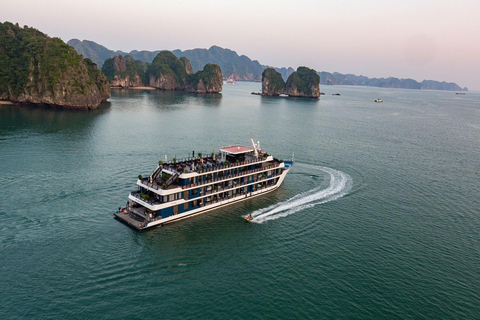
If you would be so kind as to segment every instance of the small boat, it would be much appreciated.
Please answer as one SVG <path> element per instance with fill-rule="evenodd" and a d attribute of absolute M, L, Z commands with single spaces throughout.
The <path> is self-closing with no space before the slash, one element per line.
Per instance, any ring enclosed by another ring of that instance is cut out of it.
<path fill-rule="evenodd" d="M 378 102 L 383 102 L 383 100 L 381 99 L 375 99 L 374 102 L 380 103 Z"/>
<path fill-rule="evenodd" d="M 456 95 L 465 95 L 467 94 L 463 92 L 461 93 L 457 92 Z"/>
<path fill-rule="evenodd" d="M 331 95 L 337 96 L 340 96 L 342 94 L 338 93 L 335 93 Z"/>
<path fill-rule="evenodd" d="M 233 76 L 234 75 L 230 76 L 227 80 L 223 81 L 223 84 L 226 84 L 237 85 L 236 81 L 234 80 Z"/>
<path fill-rule="evenodd" d="M 254 219 L 250 213 L 249 215 L 247 215 L 244 219 L 248 222 Z"/>

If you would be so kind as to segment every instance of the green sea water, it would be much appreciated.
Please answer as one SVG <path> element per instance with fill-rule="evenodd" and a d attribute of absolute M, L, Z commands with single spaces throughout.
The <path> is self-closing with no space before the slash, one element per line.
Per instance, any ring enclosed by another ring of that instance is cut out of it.
<path fill-rule="evenodd" d="M 338 86 L 321 87 L 326 94 L 319 100 L 268 98 L 249 94 L 260 89 L 260 83 L 241 83 L 237 86 L 225 86 L 221 95 L 202 95 L 155 91 L 114 91 L 109 103 L 94 111 L 85 112 L 22 106 L 0 106 L 0 319 L 277 319 L 480 319 L 480 93 L 470 92 L 463 97 L 450 92 Z M 295 157 L 295 164 L 280 189 L 270 194 L 139 234 L 113 218 L 112 213 L 127 201 L 128 192 L 135 188 L 137 174 L 149 174 L 164 157 L 181 159 L 197 152 L 209 153 L 224 145 L 249 144 L 250 132 L 265 151 L 284 159 Z M 251 212 L 264 217 L 255 223 L 245 223 L 242 217 Z M 384 103 L 372 102 L 381 97 Z"/>

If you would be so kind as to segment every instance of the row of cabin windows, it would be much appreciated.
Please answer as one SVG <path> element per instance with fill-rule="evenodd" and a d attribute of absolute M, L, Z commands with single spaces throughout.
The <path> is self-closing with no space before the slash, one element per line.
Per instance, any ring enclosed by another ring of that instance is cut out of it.
<path fill-rule="evenodd" d="M 245 187 L 234 190 L 222 192 L 214 196 L 191 201 L 183 204 L 183 210 L 193 209 L 203 204 L 207 204 L 213 201 L 228 199 L 233 196 L 236 196 L 240 194 L 245 194 L 249 188 Z M 262 187 L 272 185 L 278 182 L 278 178 L 268 182 L 263 185 L 259 185 L 257 184 L 252 186 L 252 191 L 256 191 L 262 188 Z M 178 211 L 174 210 L 174 214 L 178 213 Z"/>
<path fill-rule="evenodd" d="M 222 179 L 220 178 L 226 177 L 233 174 L 238 174 L 242 172 L 254 169 L 261 168 L 258 166 L 254 166 L 253 168 L 247 167 L 231 169 L 226 170 L 217 172 L 217 179 Z M 209 173 L 198 177 L 197 179 L 200 181 L 212 180 L 215 177 L 213 173 Z M 195 178 L 190 178 L 189 184 L 193 184 L 197 182 Z"/>
<path fill-rule="evenodd" d="M 241 182 L 245 182 L 244 178 L 247 178 L 247 177 L 244 177 L 240 178 L 226 181 L 219 184 L 222 188 L 226 187 L 230 187 L 237 184 Z M 182 198 L 182 193 L 176 193 L 174 194 L 160 197 L 163 199 L 161 199 L 163 203 L 173 201 Z M 191 190 L 191 192 L 192 196 L 196 195 L 200 192 L 200 188 L 198 188 Z M 249 182 L 253 181 L 253 174 L 252 176 L 248 176 L 248 179 Z M 259 179 L 262 177 L 263 173 L 259 173 L 256 178 Z M 279 169 L 275 169 L 277 170 L 272 170 L 277 174 L 279 173 Z M 269 177 L 272 173 L 271 169 L 267 174 Z M 184 191 L 187 192 L 189 191 Z"/>

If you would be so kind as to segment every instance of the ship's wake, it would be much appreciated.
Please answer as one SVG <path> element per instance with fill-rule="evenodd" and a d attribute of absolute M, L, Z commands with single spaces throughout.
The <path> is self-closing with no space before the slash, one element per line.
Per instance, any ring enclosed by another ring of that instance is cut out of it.
<path fill-rule="evenodd" d="M 299 194 L 285 201 L 255 211 L 251 213 L 253 220 L 250 222 L 261 223 L 269 220 L 273 220 L 293 214 L 302 210 L 336 200 L 346 195 L 352 187 L 352 178 L 347 174 L 341 171 L 326 167 L 301 164 L 296 165 L 308 169 L 310 173 L 315 170 L 324 172 L 330 175 L 330 185 L 326 188 L 320 186 L 305 192 Z"/>

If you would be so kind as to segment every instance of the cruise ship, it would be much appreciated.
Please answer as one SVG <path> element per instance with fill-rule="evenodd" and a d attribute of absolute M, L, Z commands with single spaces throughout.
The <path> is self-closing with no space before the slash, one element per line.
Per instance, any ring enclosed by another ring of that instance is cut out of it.
<path fill-rule="evenodd" d="M 159 161 L 157 168 L 147 177 L 138 176 L 137 189 L 130 193 L 125 208 L 120 208 L 113 216 L 137 230 L 142 230 L 156 226 L 161 226 L 231 204 L 265 194 L 275 190 L 281 185 L 293 163 L 293 159 L 289 161 L 280 160 L 260 149 L 260 143 L 251 139 L 252 146 L 233 145 L 220 148 L 218 153 L 212 153 L 205 157 L 200 153 L 195 157 L 179 161 L 163 162 Z"/>

